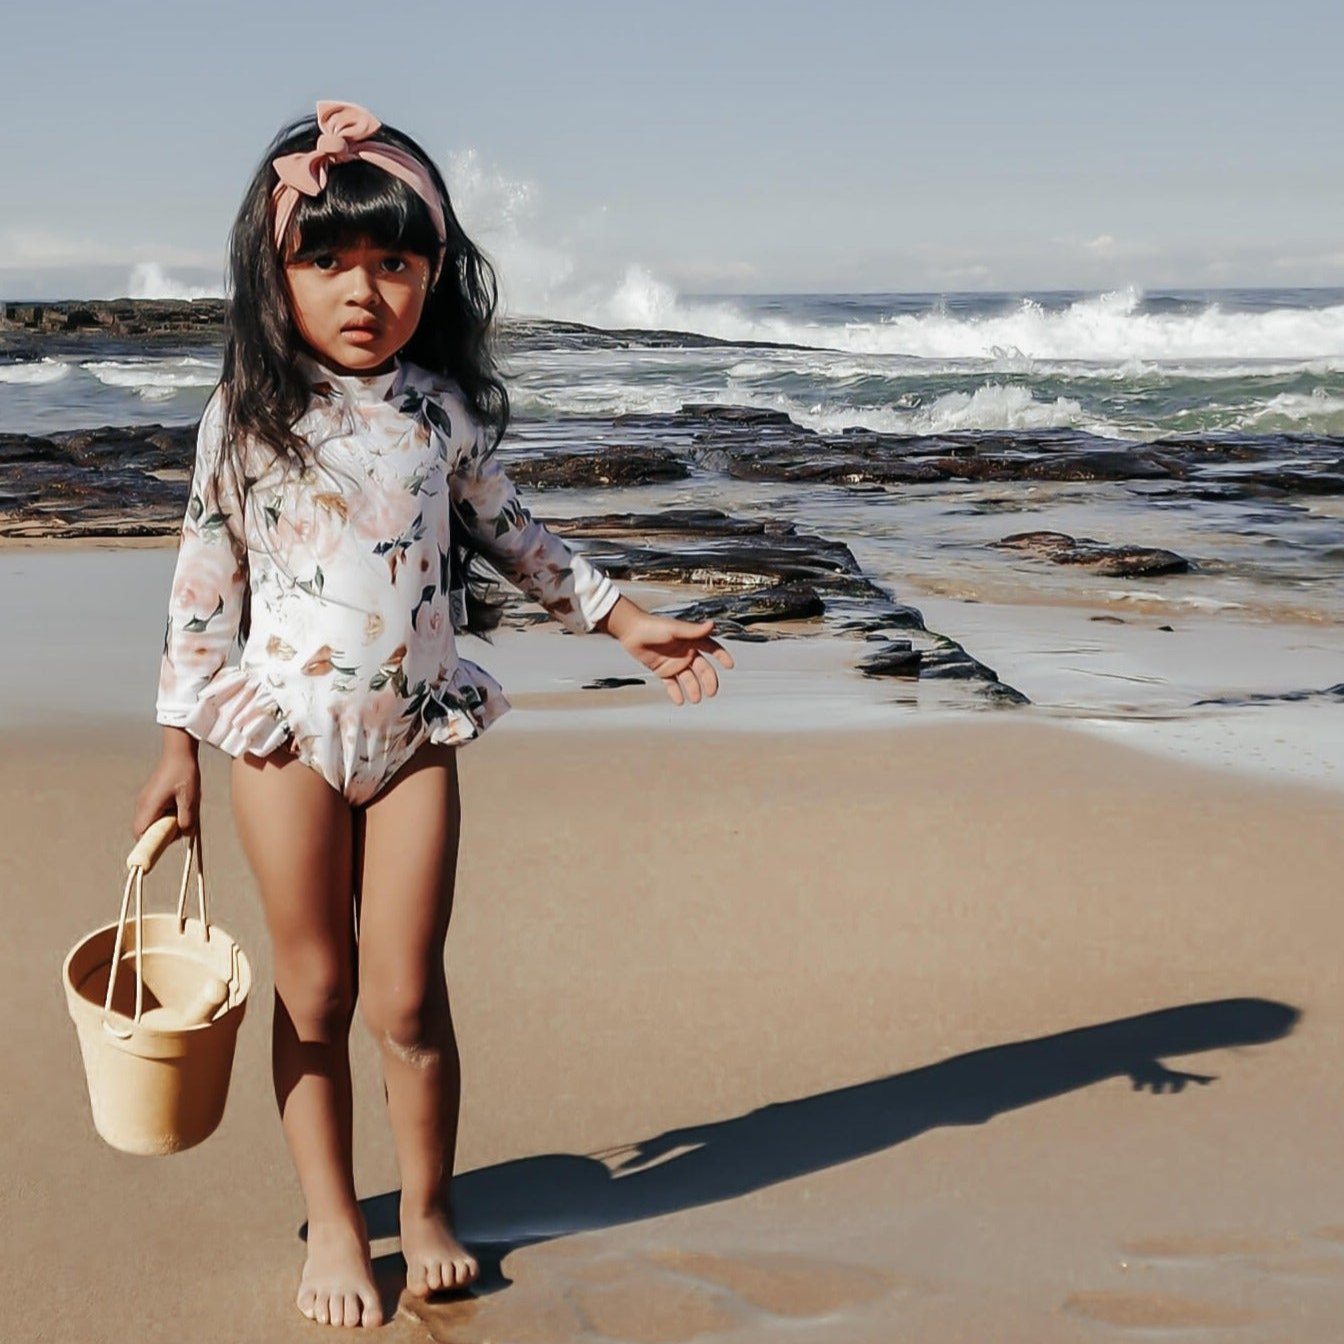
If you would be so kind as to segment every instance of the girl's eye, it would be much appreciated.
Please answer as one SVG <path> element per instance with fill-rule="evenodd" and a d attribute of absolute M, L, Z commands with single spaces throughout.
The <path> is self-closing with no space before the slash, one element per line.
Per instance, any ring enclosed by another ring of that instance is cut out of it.
<path fill-rule="evenodd" d="M 405 258 L 397 256 L 398 257 L 389 257 L 384 259 L 383 265 L 393 273 L 400 273 L 406 269 L 407 263 Z"/>
<path fill-rule="evenodd" d="M 336 258 L 330 254 L 320 254 L 312 258 L 312 264 L 319 270 L 328 270 L 332 268 L 336 265 Z"/>

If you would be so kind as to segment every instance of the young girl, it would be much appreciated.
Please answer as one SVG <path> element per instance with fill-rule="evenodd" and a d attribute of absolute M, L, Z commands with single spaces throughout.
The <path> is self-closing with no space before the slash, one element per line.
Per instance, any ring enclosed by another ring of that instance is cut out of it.
<path fill-rule="evenodd" d="M 460 819 L 455 751 L 510 707 L 496 680 L 456 653 L 456 633 L 486 634 L 500 619 L 471 564 L 477 552 L 576 634 L 601 629 L 661 678 L 674 704 L 713 694 L 731 659 L 702 625 L 651 615 L 621 593 L 608 577 L 530 517 L 493 453 L 509 421 L 509 401 L 491 355 L 495 273 L 458 225 L 440 173 L 415 142 L 354 104 L 326 102 L 276 138 L 247 190 L 231 236 L 231 306 L 221 382 L 205 407 L 169 608 L 155 718 L 164 726 L 162 757 L 136 800 L 134 835 L 167 812 L 188 832 L 199 820 L 198 740 L 230 754 L 232 813 L 265 907 L 274 960 L 273 1078 L 283 1128 L 308 1210 L 307 1256 L 296 1300 L 304 1315 L 330 1325 L 378 1325 L 382 1316 L 352 1170 L 348 1032 L 356 999 L 381 1049 L 388 1109 L 401 1178 L 400 1231 L 409 1291 L 421 1296 L 471 1284 L 479 1267 L 455 1236 L 450 1198 L 460 1094 L 459 1062 L 445 982 L 444 950 L 454 888 Z M 236 637 L 245 640 L 238 667 L 224 666 Z"/>

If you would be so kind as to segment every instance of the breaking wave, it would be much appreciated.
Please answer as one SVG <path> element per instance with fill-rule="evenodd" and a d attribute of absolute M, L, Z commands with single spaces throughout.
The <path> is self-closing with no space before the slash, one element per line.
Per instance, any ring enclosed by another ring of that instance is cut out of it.
<path fill-rule="evenodd" d="M 771 342 L 862 354 L 912 357 L 916 359 L 990 361 L 1004 371 L 1027 371 L 1011 366 L 1032 361 L 1064 361 L 1135 367 L 1145 362 L 1164 365 L 1177 361 L 1322 361 L 1337 364 L 1344 359 L 1344 303 L 1320 307 L 1285 306 L 1246 311 L 1216 300 L 1172 311 L 1153 309 L 1135 287 L 1082 298 L 1054 307 L 1036 297 L 985 299 L 975 311 L 952 311 L 945 302 L 931 300 L 923 311 L 865 311 L 847 319 L 841 311 L 807 319 L 796 310 L 777 313 L 753 311 L 751 303 L 729 299 L 689 300 L 639 266 L 632 266 L 609 293 L 591 291 L 567 300 L 554 299 L 546 316 L 604 327 L 692 333 L 733 342 Z"/>

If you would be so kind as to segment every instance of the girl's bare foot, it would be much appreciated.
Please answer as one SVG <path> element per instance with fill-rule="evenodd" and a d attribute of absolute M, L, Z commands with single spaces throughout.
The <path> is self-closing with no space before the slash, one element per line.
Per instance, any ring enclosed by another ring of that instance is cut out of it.
<path fill-rule="evenodd" d="M 400 1235 L 402 1252 L 407 1264 L 407 1289 L 415 1296 L 425 1298 L 434 1292 L 462 1289 L 477 1279 L 479 1272 L 477 1260 L 457 1239 L 449 1215 L 440 1207 L 414 1211 L 403 1206 L 400 1216 Z"/>
<path fill-rule="evenodd" d="M 367 1234 L 361 1214 L 355 1221 L 339 1218 L 309 1222 L 307 1239 L 308 1253 L 296 1300 L 300 1311 L 312 1321 L 337 1326 L 379 1326 L 383 1320 L 381 1302 L 373 1277 Z"/>

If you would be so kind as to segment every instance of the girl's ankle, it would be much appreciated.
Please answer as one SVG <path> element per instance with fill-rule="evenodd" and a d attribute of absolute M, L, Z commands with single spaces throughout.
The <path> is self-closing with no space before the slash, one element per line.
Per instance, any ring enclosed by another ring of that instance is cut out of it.
<path fill-rule="evenodd" d="M 416 1195 L 408 1195 L 403 1191 L 400 1201 L 400 1212 L 402 1217 L 417 1217 L 421 1218 L 439 1215 L 452 1216 L 451 1201 L 445 1196 L 438 1194 L 428 1196 Z"/>
<path fill-rule="evenodd" d="M 310 1212 L 307 1219 L 308 1228 L 332 1229 L 350 1227 L 363 1232 L 365 1228 L 365 1221 L 362 1210 L 358 1204 L 347 1206 L 337 1206 Z"/>

